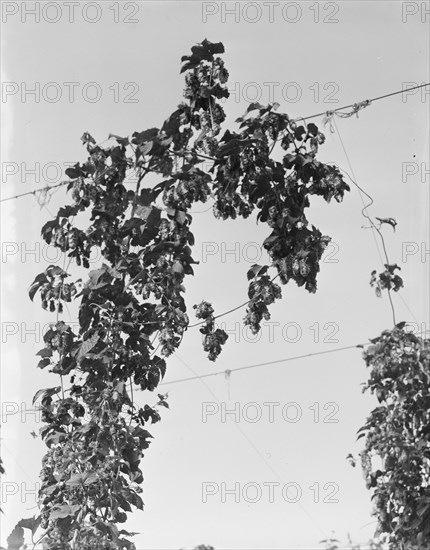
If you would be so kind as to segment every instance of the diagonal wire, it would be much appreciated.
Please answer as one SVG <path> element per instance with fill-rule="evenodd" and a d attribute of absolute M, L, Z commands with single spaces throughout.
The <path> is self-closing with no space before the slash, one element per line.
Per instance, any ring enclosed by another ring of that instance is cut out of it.
<path fill-rule="evenodd" d="M 34 197 L 36 193 L 54 189 L 65 185 L 70 183 L 70 181 L 63 181 L 56 185 L 52 186 L 48 186 L 24 193 L 9 197 L 0 200 L 0 202 L 4 202 L 15 199 L 30 195 L 34 195 Z"/>
<path fill-rule="evenodd" d="M 349 115 L 353 114 L 362 108 L 371 104 L 372 103 L 383 99 L 410 91 L 422 88 L 430 85 L 430 83 L 427 83 L 410 88 L 403 89 L 398 91 L 385 94 L 381 96 L 355 103 L 345 106 L 334 109 L 335 110 L 321 112 L 317 114 L 312 115 L 305 117 L 300 117 L 294 120 L 296 121 L 303 120 L 303 121 L 325 115 L 330 115 L 338 112 L 343 110 L 352 108 L 354 110 L 350 113 L 341 113 L 349 116 Z"/>
<path fill-rule="evenodd" d="M 292 121 L 303 121 L 322 116 L 330 116 L 346 109 L 352 108 L 354 110 L 350 113 L 342 113 L 340 114 L 348 115 L 353 114 L 362 108 L 369 105 L 374 102 L 383 99 L 393 96 L 425 87 L 430 86 L 430 82 L 413 87 L 404 89 L 394 92 L 388 93 L 384 95 L 370 99 L 348 105 L 334 109 L 335 110 L 325 111 L 304 117 L 298 117 Z M 0 202 L 3 202 L 32 194 L 34 195 L 37 192 L 55 188 L 71 182 L 69 181 L 65 181 L 53 186 L 47 186 L 40 189 L 1 199 Z M 200 157 L 210 160 L 216 160 L 215 158 L 197 153 L 196 154 Z M 104 140 L 102 143 L 108 140 Z"/>
<path fill-rule="evenodd" d="M 234 425 L 265 464 L 268 468 L 281 483 L 285 483 L 281 476 L 277 472 L 273 467 L 266 459 L 264 455 L 258 448 L 251 439 L 237 423 L 234 423 Z M 303 512 L 307 517 L 322 534 L 327 537 L 328 536 L 326 532 L 317 522 L 300 502 L 299 500 L 297 503 Z M 204 380 L 201 380 L 202 383 L 210 394 L 211 394 L 218 404 L 221 404 L 217 396 Z M 196 376 L 196 373 L 176 352 L 175 355 L 181 363 L 185 366 Z"/>
<path fill-rule="evenodd" d="M 215 376 L 222 374 L 229 374 L 234 372 L 266 366 L 312 357 L 346 350 L 356 348 L 361 348 L 370 343 L 365 343 L 363 344 L 358 344 L 322 351 L 302 355 L 290 357 L 272 361 L 254 364 L 225 370 L 212 373 L 203 374 L 203 375 L 179 379 L 168 382 L 162 382 L 159 386 L 164 385 L 178 383 Z"/>

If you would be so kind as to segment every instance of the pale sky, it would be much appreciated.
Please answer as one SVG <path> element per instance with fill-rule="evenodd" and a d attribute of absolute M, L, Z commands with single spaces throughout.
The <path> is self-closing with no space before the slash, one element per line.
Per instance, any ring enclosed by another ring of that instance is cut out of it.
<path fill-rule="evenodd" d="M 360 390 L 368 374 L 359 348 L 284 362 L 187 382 L 167 384 L 179 379 L 365 343 L 393 324 L 387 298 L 378 299 L 369 285 L 370 271 L 383 267 L 372 233 L 361 214 L 362 198 L 354 186 L 341 204 L 313 200 L 307 219 L 334 240 L 321 265 L 317 293 L 312 295 L 291 283 L 283 288 L 283 300 L 271 307 L 272 317 L 256 342 L 241 324 L 245 308 L 221 319 L 230 337 L 217 363 L 207 361 L 197 329 L 189 329 L 176 356 L 170 356 L 163 391 L 169 391 L 170 410 L 162 410 L 162 422 L 148 429 L 155 437 L 142 462 L 144 511 L 132 514 L 126 528 L 141 533 L 134 538 L 137 549 L 172 550 L 210 543 L 218 550 L 310 549 L 332 534 L 345 543 L 349 532 L 354 542 L 367 542 L 376 527 L 359 464 L 354 470 L 344 458 L 351 452 L 357 456 L 356 433 L 377 401 Z M 224 105 L 230 129 L 251 101 L 276 101 L 292 117 L 307 116 L 429 82 L 429 2 L 352 1 L 330 2 L 107 2 L 2 2 L 2 199 L 59 182 L 67 165 L 87 159 L 79 137 L 87 130 L 101 143 L 111 133 L 124 136 L 161 124 L 182 100 L 183 78 L 180 74 L 180 57 L 204 39 L 224 43 L 231 96 Z M 2 203 L 2 383 L 1 452 L 6 470 L 1 489 L 1 545 L 18 519 L 36 514 L 34 493 L 45 445 L 29 433 L 42 427 L 34 415 L 22 413 L 38 389 L 58 385 L 57 377 L 36 368 L 43 326 L 56 318 L 28 299 L 27 287 L 56 257 L 40 238 L 40 229 L 69 198 L 61 187 L 42 210 L 32 195 Z M 429 88 L 377 101 L 353 117 L 335 120 L 357 181 L 373 198 L 372 216 L 396 218 L 396 231 L 383 227 L 390 260 L 400 266 L 405 287 L 395 299 L 397 319 L 415 323 L 416 331 L 429 330 L 429 105 Z M 271 230 L 254 219 L 224 222 L 214 219 L 208 205 L 197 204 L 194 209 L 195 277 L 186 280 L 190 322 L 195 323 L 192 306 L 204 299 L 212 302 L 217 315 L 247 300 L 246 272 L 252 264 L 267 261 L 258 247 Z M 319 158 L 351 172 L 338 135 L 327 127 Z M 140 403 L 154 403 L 157 395 L 139 395 Z M 74 323 L 76 307 L 72 307 L 63 320 Z M 323 128 L 322 116 L 311 121 Z M 225 418 L 226 409 L 239 412 Z"/>

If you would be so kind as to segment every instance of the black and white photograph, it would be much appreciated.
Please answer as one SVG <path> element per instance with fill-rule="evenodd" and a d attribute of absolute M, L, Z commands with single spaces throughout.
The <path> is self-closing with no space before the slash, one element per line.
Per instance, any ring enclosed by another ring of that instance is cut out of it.
<path fill-rule="evenodd" d="M 430 1 L 375 0 L 225 1 L 177 0 L 1 0 L 1 271 L 0 550 L 430 550 Z"/>

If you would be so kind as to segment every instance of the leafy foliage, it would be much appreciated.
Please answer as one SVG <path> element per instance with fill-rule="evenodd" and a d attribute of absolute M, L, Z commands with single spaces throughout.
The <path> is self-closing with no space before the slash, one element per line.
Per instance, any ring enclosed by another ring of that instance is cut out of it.
<path fill-rule="evenodd" d="M 385 270 L 377 276 L 376 270 L 372 271 L 371 276 L 370 285 L 375 288 L 375 292 L 378 297 L 381 297 L 383 290 L 398 292 L 403 286 L 403 281 L 401 277 L 394 272 L 401 269 L 397 264 L 384 264 Z"/>
<path fill-rule="evenodd" d="M 375 508 L 374 513 L 378 520 L 378 534 L 386 534 L 390 549 L 414 550 L 427 548 L 430 537 L 430 340 L 420 338 L 405 330 L 405 323 L 400 323 L 391 330 L 384 331 L 379 337 L 374 339 L 364 354 L 366 365 L 371 368 L 369 380 L 362 391 L 370 390 L 375 395 L 381 405 L 373 410 L 366 423 L 359 431 L 359 437 L 366 437 L 365 447 L 361 457 L 367 488 L 371 490 Z"/>
<path fill-rule="evenodd" d="M 45 550 L 136 550 L 129 532 L 120 528 L 134 508 L 143 509 L 141 461 L 152 437 L 147 428 L 160 420 L 159 407 L 168 408 L 167 395 L 158 394 L 156 405 L 136 406 L 133 388 L 154 392 L 166 372 L 166 359 L 178 348 L 189 325 L 184 293 L 185 276 L 194 274 L 192 219 L 189 210 L 197 202 L 213 201 L 213 214 L 221 220 L 255 216 L 271 230 L 262 244 L 269 254 L 271 265 L 253 265 L 248 271 L 248 303 L 244 322 L 256 335 L 263 319 L 270 319 L 269 306 L 281 297 L 281 286 L 293 281 L 311 293 L 316 292 L 319 263 L 330 239 L 308 221 L 306 214 L 313 195 L 340 202 L 349 188 L 337 167 L 317 161 L 317 152 L 326 139 L 315 124 L 298 125 L 286 114 L 277 112 L 279 105 L 250 104 L 234 131 L 222 129 L 226 116 L 220 101 L 230 95 L 226 86 L 229 74 L 220 55 L 225 52 L 223 44 L 204 41 L 183 58 L 181 73 L 185 73 L 184 100 L 160 127 L 134 132 L 130 138 L 110 135 L 107 147 L 101 147 L 87 131 L 81 138 L 89 157 L 66 170 L 73 203 L 60 208 L 55 218 L 42 226 L 42 237 L 83 269 L 88 269 L 90 255 L 96 248 L 104 256 L 104 264 L 88 273 L 87 282 L 66 283 L 67 269 L 52 265 L 36 276 L 28 291 L 31 300 L 40 292 L 42 307 L 56 313 L 57 319 L 45 335 L 38 366 L 60 376 L 62 384 L 39 390 L 33 398 L 40 403 L 44 425 L 40 432 L 48 450 L 42 462 L 39 517 L 20 520 L 8 539 L 8 550 L 24 549 L 24 529 L 43 532 L 40 540 Z M 375 394 L 380 403 L 358 433 L 366 442 L 361 458 L 368 489 L 372 490 L 379 536 L 385 537 L 392 549 L 415 550 L 428 547 L 430 531 L 430 342 L 408 333 L 402 323 L 376 337 L 363 355 L 371 375 L 364 389 Z M 209 360 L 217 360 L 228 335 L 215 327 L 214 307 L 204 300 L 194 307 Z M 370 282 L 379 297 L 384 290 L 397 292 L 404 285 L 395 265 L 387 260 L 382 273 L 372 272 Z M 59 318 L 64 304 L 80 297 L 78 334 Z M 379 225 L 388 224 L 395 230 L 395 218 L 377 218 Z M 142 187 L 143 179 L 150 173 L 158 182 Z M 205 159 L 213 162 L 207 173 L 198 166 Z M 338 542 L 332 538 L 321 542 L 334 550 Z M 81 217 L 91 220 L 84 230 L 77 225 Z M 128 175 L 137 175 L 137 186 L 133 190 Z M 381 549 L 379 541 L 371 545 Z"/>
<path fill-rule="evenodd" d="M 391 217 L 389 218 L 382 218 L 376 217 L 376 219 L 379 223 L 381 227 L 383 224 L 387 224 L 391 226 L 393 229 L 394 232 L 396 227 L 397 223 L 395 219 Z"/>
<path fill-rule="evenodd" d="M 267 306 L 273 303 L 276 299 L 281 298 L 281 288 L 271 280 L 266 273 L 268 266 L 262 267 L 258 265 L 254 265 L 248 272 L 248 280 L 251 280 L 248 295 L 250 299 L 245 319 L 244 324 L 249 326 L 252 333 L 256 334 L 260 331 L 261 327 L 260 323 L 263 318 L 267 320 L 271 318 Z"/>
<path fill-rule="evenodd" d="M 205 325 L 200 328 L 200 332 L 204 335 L 203 348 L 208 354 L 209 360 L 216 360 L 221 351 L 222 346 L 228 338 L 227 333 L 223 330 L 215 327 L 215 322 L 214 311 L 212 307 L 208 302 L 203 301 L 198 305 L 193 306 L 196 311 L 196 317 L 199 319 L 203 319 Z"/>
<path fill-rule="evenodd" d="M 45 550 L 135 550 L 128 531 L 119 528 L 133 508 L 143 509 L 140 463 L 152 437 L 147 428 L 161 419 L 157 408 L 168 405 L 163 394 L 155 406 L 138 407 L 133 400 L 133 387 L 153 392 L 166 373 L 166 358 L 177 349 L 189 324 L 184 296 L 184 278 L 194 273 L 192 218 L 189 211 L 193 204 L 214 198 L 213 215 L 222 219 L 247 218 L 256 210 L 257 220 L 267 224 L 271 231 L 263 243 L 271 259 L 271 266 L 253 266 L 249 273 L 249 300 L 245 323 L 256 333 L 262 320 L 270 317 L 268 306 L 281 296 L 281 287 L 273 281 L 278 277 L 282 285 L 292 280 L 310 292 L 316 292 L 319 262 L 330 239 L 309 223 L 305 213 L 312 195 L 339 202 L 349 189 L 337 167 L 321 163 L 315 156 L 325 139 L 315 124 L 298 125 L 285 114 L 276 112 L 278 105 L 251 104 L 239 122 L 238 131 L 221 130 L 226 117 L 219 100 L 229 96 L 226 84 L 229 76 L 222 59 L 223 45 L 205 40 L 192 48 L 192 55 L 182 57 L 186 86 L 183 101 L 160 127 L 134 132 L 131 138 L 111 135 L 107 146 L 101 147 L 87 131 L 81 138 L 89 157 L 66 170 L 73 203 L 60 208 L 55 218 L 44 225 L 41 234 L 47 243 L 58 248 L 84 270 L 88 268 L 91 251 L 99 249 L 105 260 L 101 267 L 88 273 L 86 284 L 65 283 L 68 273 L 55 265 L 37 275 L 29 290 L 31 300 L 39 291 L 43 307 L 57 312 L 57 321 L 45 335 L 38 366 L 61 376 L 61 385 L 39 391 L 34 398 L 40 401 L 44 426 L 40 433 L 48 448 L 42 464 L 39 518 Z M 209 360 L 215 360 L 228 337 L 224 331 L 215 328 L 213 307 L 204 301 L 195 307 Z M 79 334 L 58 317 L 70 300 L 79 298 Z M 204 158 L 214 161 L 208 174 L 198 167 Z M 150 173 L 159 181 L 142 188 L 143 179 Z M 82 215 L 91 221 L 86 229 L 77 226 Z M 136 188 L 132 189 L 127 176 L 137 175 Z M 18 525 L 17 537 L 29 524 Z M 275 276 L 269 278 L 268 269 L 275 269 Z M 67 389 L 64 376 L 71 376 Z"/>
<path fill-rule="evenodd" d="M 340 550 L 340 548 L 351 550 L 361 550 L 362 548 L 360 544 L 354 544 L 348 534 L 348 546 L 338 546 L 339 541 L 332 537 L 320 541 L 320 544 L 324 544 L 324 550 Z M 366 550 L 384 550 L 384 547 L 382 543 L 376 540 L 370 540 L 366 545 Z"/>

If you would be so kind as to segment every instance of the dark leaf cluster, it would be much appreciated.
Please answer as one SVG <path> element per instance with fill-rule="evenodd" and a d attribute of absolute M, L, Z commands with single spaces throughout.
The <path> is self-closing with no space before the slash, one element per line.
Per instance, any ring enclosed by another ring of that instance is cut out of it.
<path fill-rule="evenodd" d="M 367 486 L 371 490 L 375 516 L 378 520 L 377 534 L 386 534 L 390 549 L 402 548 L 407 550 L 428 548 L 430 537 L 430 340 L 416 336 L 406 329 L 405 323 L 399 323 L 391 330 L 386 330 L 377 338 L 373 339 L 364 353 L 364 359 L 370 370 L 369 379 L 362 391 L 368 390 L 377 397 L 379 404 L 368 417 L 366 423 L 359 431 L 359 438 L 365 437 L 365 447 L 361 455 L 363 471 Z"/>

